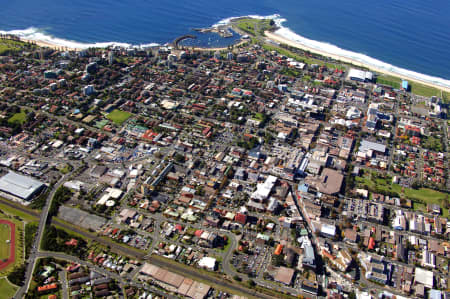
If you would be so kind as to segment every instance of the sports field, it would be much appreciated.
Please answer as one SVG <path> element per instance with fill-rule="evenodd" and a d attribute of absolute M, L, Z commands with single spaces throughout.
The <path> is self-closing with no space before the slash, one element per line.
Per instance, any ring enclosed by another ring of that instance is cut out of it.
<path fill-rule="evenodd" d="M 10 246 L 11 230 L 9 225 L 7 224 L 1 223 L 0 226 L 0 260 L 3 260 L 9 258 L 10 252 Z"/>
<path fill-rule="evenodd" d="M 8 220 L 0 219 L 0 271 L 7 267 L 15 261 L 15 224 Z"/>
<path fill-rule="evenodd" d="M 110 113 L 106 115 L 107 118 L 115 123 L 115 124 L 120 125 L 126 121 L 126 120 L 132 116 L 132 114 L 128 112 L 115 109 Z"/>

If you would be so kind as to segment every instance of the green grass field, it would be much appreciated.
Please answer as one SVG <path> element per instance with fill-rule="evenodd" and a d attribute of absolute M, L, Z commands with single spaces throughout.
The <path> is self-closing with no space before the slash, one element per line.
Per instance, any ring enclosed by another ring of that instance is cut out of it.
<path fill-rule="evenodd" d="M 5 213 L 11 215 L 20 217 L 23 220 L 27 222 L 29 222 L 36 221 L 38 218 L 23 212 L 16 209 L 10 207 L 1 203 L 0 204 L 0 210 Z"/>
<path fill-rule="evenodd" d="M 132 116 L 132 114 L 128 112 L 116 109 L 114 110 L 106 116 L 109 120 L 113 121 L 115 124 L 119 125 L 123 124 L 126 120 Z"/>
<path fill-rule="evenodd" d="M 271 24 L 271 20 L 267 19 L 263 19 L 261 20 L 259 19 L 245 18 L 236 21 L 236 26 L 243 31 L 254 36 L 258 35 L 263 35 L 264 31 L 268 30 L 272 27 Z M 255 28 L 257 31 L 259 32 L 255 32 Z"/>
<path fill-rule="evenodd" d="M 304 56 L 294 53 L 284 48 L 280 47 L 270 44 L 263 44 L 262 46 L 265 50 L 270 51 L 275 51 L 282 55 L 287 57 L 292 58 L 300 62 L 303 62 L 310 65 L 315 64 L 323 66 L 324 64 L 327 68 L 331 69 L 334 69 L 345 70 L 345 67 L 343 65 L 339 65 L 325 62 L 321 60 Z"/>
<path fill-rule="evenodd" d="M 390 179 L 385 179 L 379 178 L 373 179 L 370 174 L 363 177 L 356 177 L 355 179 L 358 184 L 362 187 L 366 187 L 370 189 L 377 189 L 381 191 L 391 192 L 395 192 L 400 196 L 402 196 L 413 201 L 413 206 L 414 210 L 418 210 L 426 212 L 426 204 L 437 204 L 441 206 L 442 212 L 443 217 L 449 217 L 448 209 L 444 209 L 443 203 L 447 196 L 447 194 L 442 192 L 437 191 L 427 188 L 414 189 L 410 188 L 404 188 L 397 184 L 392 184 Z"/>
<path fill-rule="evenodd" d="M 394 88 L 399 89 L 401 86 L 401 79 L 396 77 L 391 76 L 382 74 L 383 75 L 379 75 L 376 80 L 376 83 L 390 86 Z"/>
<path fill-rule="evenodd" d="M 432 87 L 413 81 L 409 81 L 410 88 L 412 93 L 418 95 L 427 97 L 436 96 L 441 97 L 445 100 L 450 100 L 450 93 L 446 92 L 441 92 L 439 89 Z M 382 84 L 391 86 L 398 89 L 401 85 L 402 80 L 398 77 L 384 74 L 380 74 L 377 78 L 376 82 Z"/>
<path fill-rule="evenodd" d="M 10 245 L 9 241 L 8 243 L 5 241 L 10 240 L 11 232 L 9 225 L 5 224 L 1 223 L 3 224 L 0 224 L 0 260 L 7 259 L 10 255 Z"/>
<path fill-rule="evenodd" d="M 0 293 L 2 298 L 12 298 L 17 290 L 18 288 L 18 287 L 11 284 L 6 278 L 2 278 L 1 280 L 0 278 Z"/>
<path fill-rule="evenodd" d="M 18 52 L 24 44 L 20 42 L 10 40 L 6 39 L 0 39 L 0 56 L 5 55 L 9 55 L 13 53 Z"/>
<path fill-rule="evenodd" d="M 26 120 L 26 113 L 23 111 L 22 111 L 19 113 L 14 114 L 10 119 L 9 117 L 8 123 L 18 123 L 23 124 Z"/>

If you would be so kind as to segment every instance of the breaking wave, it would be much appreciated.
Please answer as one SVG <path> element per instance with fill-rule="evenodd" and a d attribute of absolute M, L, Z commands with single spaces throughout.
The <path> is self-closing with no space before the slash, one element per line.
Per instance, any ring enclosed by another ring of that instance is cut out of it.
<path fill-rule="evenodd" d="M 450 88 L 450 80 L 420 73 L 410 70 L 395 66 L 364 54 L 350 51 L 329 43 L 310 39 L 302 36 L 282 24 L 287 20 L 276 14 L 267 16 L 251 15 L 236 17 L 231 17 L 223 19 L 212 26 L 228 25 L 232 20 L 237 18 L 248 17 L 260 19 L 273 19 L 278 28 L 274 33 L 285 39 L 319 51 L 349 59 L 354 61 L 379 70 L 394 73 L 398 76 L 417 80 L 441 86 L 446 88 Z M 93 47 L 103 48 L 111 46 L 147 48 L 161 45 L 157 43 L 152 43 L 136 45 L 120 42 L 109 42 L 85 43 L 59 38 L 51 35 L 39 28 L 31 27 L 23 30 L 0 31 L 0 34 L 12 34 L 24 39 L 42 42 L 62 47 L 81 49 L 85 49 Z"/>
<path fill-rule="evenodd" d="M 253 15 L 225 18 L 212 26 L 216 26 L 229 24 L 234 19 L 248 17 L 260 19 L 273 19 L 278 28 L 274 33 L 285 39 L 319 51 L 349 59 L 362 64 L 370 68 L 375 68 L 379 70 L 395 73 L 397 76 L 414 79 L 425 82 L 441 86 L 446 88 L 450 88 L 450 80 L 420 73 L 392 65 L 361 53 L 349 51 L 332 44 L 320 41 L 309 39 L 294 32 L 281 24 L 288 21 L 277 14 L 266 16 Z"/>
<path fill-rule="evenodd" d="M 0 30 L 0 34 L 11 34 L 19 37 L 23 39 L 46 43 L 57 46 L 77 49 L 98 48 L 104 48 L 114 46 L 129 48 L 129 47 L 146 48 L 150 47 L 159 46 L 159 43 L 152 43 L 136 45 L 131 44 L 127 43 L 117 42 L 108 42 L 88 43 L 84 43 L 55 37 L 47 33 L 43 30 L 33 27 L 22 30 L 16 30 L 4 31 Z"/>

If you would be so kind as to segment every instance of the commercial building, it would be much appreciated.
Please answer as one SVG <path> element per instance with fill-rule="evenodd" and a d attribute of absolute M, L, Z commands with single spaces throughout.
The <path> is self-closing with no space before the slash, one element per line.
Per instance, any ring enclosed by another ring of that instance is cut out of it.
<path fill-rule="evenodd" d="M 373 74 L 372 72 L 355 69 L 350 69 L 348 77 L 351 80 L 361 82 L 371 82 L 373 79 Z"/>
<path fill-rule="evenodd" d="M 295 270 L 290 268 L 283 267 L 279 267 L 276 271 L 274 276 L 274 280 L 278 282 L 282 283 L 286 285 L 290 285 L 292 282 L 295 272 Z"/>
<path fill-rule="evenodd" d="M 341 189 L 344 176 L 339 172 L 335 170 L 329 168 L 325 168 L 322 172 L 321 176 L 317 178 L 313 178 L 306 181 L 319 192 L 324 193 L 329 195 L 333 195 L 339 193 Z"/>
<path fill-rule="evenodd" d="M 43 189 L 45 185 L 41 182 L 32 178 L 18 174 L 13 172 L 9 172 L 9 173 L 0 178 L 0 191 L 4 193 L 5 197 L 8 197 L 14 199 L 19 199 L 22 201 L 28 202 L 38 193 Z"/>
<path fill-rule="evenodd" d="M 433 272 L 416 267 L 415 270 L 415 282 L 419 284 L 423 284 L 425 287 L 432 288 L 434 283 L 434 276 Z"/>

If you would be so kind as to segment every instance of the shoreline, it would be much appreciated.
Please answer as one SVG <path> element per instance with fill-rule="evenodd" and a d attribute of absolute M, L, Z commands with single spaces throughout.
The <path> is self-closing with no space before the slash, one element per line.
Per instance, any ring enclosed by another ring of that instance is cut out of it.
<path fill-rule="evenodd" d="M 57 44 L 39 40 L 35 40 L 22 38 L 19 37 L 21 41 L 34 44 L 40 47 L 45 47 L 60 51 L 62 50 L 65 51 L 80 51 L 84 50 L 82 48 L 78 48 L 63 46 L 61 46 Z M 219 51 L 228 50 L 228 47 L 210 47 L 212 48 L 204 47 L 197 47 L 185 46 L 181 46 L 181 48 L 192 49 L 196 51 Z M 249 41 L 240 39 L 239 42 L 232 44 L 233 47 L 239 46 Z M 100 49 L 104 49 L 107 47 L 97 47 Z"/>
<path fill-rule="evenodd" d="M 432 83 L 409 76 L 407 76 L 380 68 L 346 57 L 310 47 L 299 42 L 293 41 L 273 32 L 265 31 L 264 33 L 266 37 L 276 42 L 287 45 L 307 51 L 321 55 L 325 57 L 329 57 L 333 59 L 358 66 L 363 67 L 381 74 L 384 74 L 396 77 L 413 82 L 415 82 L 444 91 L 445 92 L 450 92 L 450 87 L 446 87 L 438 84 Z"/>
<path fill-rule="evenodd" d="M 35 44 L 40 47 L 45 47 L 60 51 L 62 49 L 66 51 L 80 51 L 83 49 L 77 48 L 73 48 L 65 46 L 61 46 L 53 43 L 37 40 L 28 39 L 20 38 L 21 41 L 29 43 Z"/>
<path fill-rule="evenodd" d="M 287 45 L 327 57 L 357 66 L 366 68 L 381 74 L 384 74 L 400 78 L 412 82 L 416 82 L 426 86 L 434 88 L 444 92 L 450 93 L 450 87 L 444 86 L 424 80 L 418 79 L 412 76 L 405 75 L 397 72 L 391 71 L 358 61 L 354 59 L 311 47 L 297 41 L 290 40 L 275 32 L 265 31 L 264 34 L 266 38 L 278 43 Z M 60 51 L 82 51 L 82 48 L 70 47 L 60 45 L 46 41 L 20 38 L 22 41 L 35 44 L 41 47 L 45 47 Z M 215 47 L 211 48 L 205 47 L 196 47 L 192 48 L 187 46 L 186 49 L 190 48 L 197 51 L 223 51 L 228 49 L 228 47 Z M 247 40 L 241 40 L 237 43 L 233 44 L 234 47 L 239 46 L 247 42 Z M 237 31 L 238 34 L 242 35 L 242 32 Z M 230 22 L 235 21 L 232 18 Z M 102 49 L 106 47 L 98 47 Z M 232 26 L 235 31 L 237 30 Z"/>

